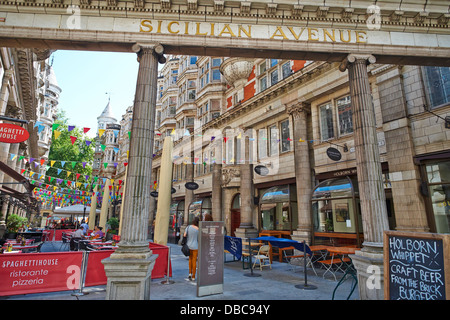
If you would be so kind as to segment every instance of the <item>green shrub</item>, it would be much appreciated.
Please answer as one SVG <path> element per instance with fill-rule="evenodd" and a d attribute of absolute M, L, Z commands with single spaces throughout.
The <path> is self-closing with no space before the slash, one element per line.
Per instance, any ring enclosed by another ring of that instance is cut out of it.
<path fill-rule="evenodd" d="M 8 232 L 13 233 L 18 231 L 22 226 L 26 225 L 28 221 L 27 218 L 19 216 L 20 215 L 14 214 L 12 214 L 8 216 L 6 223 L 7 228 Z"/>

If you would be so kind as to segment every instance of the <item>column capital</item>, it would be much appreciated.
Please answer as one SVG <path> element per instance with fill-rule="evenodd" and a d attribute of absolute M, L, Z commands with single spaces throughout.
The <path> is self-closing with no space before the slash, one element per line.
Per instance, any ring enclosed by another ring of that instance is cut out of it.
<path fill-rule="evenodd" d="M 164 48 L 161 44 L 157 43 L 136 43 L 132 45 L 131 49 L 132 51 L 137 53 L 138 57 L 138 61 L 139 61 L 141 56 L 144 51 L 149 51 L 154 52 L 157 57 L 158 57 L 158 62 L 162 64 L 166 62 L 166 60 L 163 54 L 164 54 Z"/>
<path fill-rule="evenodd" d="M 376 62 L 376 58 L 373 55 L 369 54 L 349 54 L 341 63 L 339 67 L 339 71 L 343 72 L 348 68 L 349 64 L 352 64 L 358 61 L 365 61 L 366 65 L 370 64 L 374 64 Z"/>
<path fill-rule="evenodd" d="M 306 114 L 310 113 L 310 104 L 303 101 L 294 101 L 296 102 L 289 103 L 285 105 L 286 109 L 286 113 L 293 116 L 295 118 L 296 118 L 302 115 L 306 115 Z"/>

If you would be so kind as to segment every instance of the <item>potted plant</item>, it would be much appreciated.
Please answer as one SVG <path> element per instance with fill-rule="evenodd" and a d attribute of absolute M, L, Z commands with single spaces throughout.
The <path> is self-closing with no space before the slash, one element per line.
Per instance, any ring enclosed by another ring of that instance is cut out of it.
<path fill-rule="evenodd" d="M 10 239 L 12 239 L 16 238 L 17 234 L 17 233 L 21 227 L 22 227 L 28 222 L 27 218 L 19 216 L 20 215 L 14 214 L 10 214 L 12 215 L 9 215 L 6 222 L 6 226 L 9 240 Z"/>
<path fill-rule="evenodd" d="M 109 225 L 108 231 L 105 232 L 107 233 L 106 237 L 108 240 L 113 237 L 112 236 L 113 234 L 117 234 L 117 230 L 119 229 L 119 219 L 115 218 L 110 218 L 106 224 Z"/>

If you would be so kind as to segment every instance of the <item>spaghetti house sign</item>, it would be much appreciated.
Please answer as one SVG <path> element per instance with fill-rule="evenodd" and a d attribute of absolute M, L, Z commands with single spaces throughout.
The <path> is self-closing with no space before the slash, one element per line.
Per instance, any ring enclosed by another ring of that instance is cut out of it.
<path fill-rule="evenodd" d="M 351 43 L 367 43 L 368 32 L 360 30 L 337 29 L 329 28 L 296 27 L 288 26 L 237 25 L 236 24 L 180 21 L 171 21 L 143 19 L 140 23 L 139 32 L 147 33 L 181 35 L 208 36 L 239 38 L 250 38 L 307 41 Z"/>
<path fill-rule="evenodd" d="M 19 126 L 13 124 L 5 123 L 1 123 L 0 126 L 0 142 L 9 143 L 19 143 L 25 141 L 29 138 L 29 134 L 28 131 Z"/>

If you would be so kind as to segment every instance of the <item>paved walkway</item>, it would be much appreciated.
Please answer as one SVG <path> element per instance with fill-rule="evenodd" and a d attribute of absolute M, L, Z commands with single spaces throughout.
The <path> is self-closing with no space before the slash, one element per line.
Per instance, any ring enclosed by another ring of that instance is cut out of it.
<path fill-rule="evenodd" d="M 329 273 L 323 278 L 323 270 L 318 270 L 319 277 L 315 275 L 310 268 L 307 273 L 307 284 L 317 288 L 310 290 L 300 289 L 295 286 L 305 284 L 303 267 L 297 267 L 294 272 L 287 263 L 273 262 L 272 269 L 263 268 L 264 270 L 255 269 L 253 273 L 261 276 L 255 277 L 249 277 L 250 270 L 242 268 L 242 261 L 226 262 L 224 266 L 224 288 L 223 293 L 209 296 L 197 297 L 197 289 L 196 282 L 186 280 L 188 273 L 188 258 L 181 253 L 180 246 L 173 244 L 168 244 L 171 249 L 172 275 L 169 279 L 171 283 L 167 284 L 166 279 L 153 279 L 151 283 L 151 300 L 189 300 L 193 301 L 212 300 L 331 300 L 336 283 Z M 74 296 L 72 291 L 57 292 L 0 297 L 0 300 L 105 300 L 106 286 L 84 287 L 83 292 L 88 294 L 80 296 Z M 335 300 L 346 300 L 351 288 L 352 280 L 348 279 L 336 291 Z M 46 242 L 42 248 L 42 252 L 57 251 L 60 247 L 61 242 Z M 351 296 L 349 300 L 359 300 L 357 287 Z M 233 256 L 227 255 L 227 261 L 231 261 Z"/>

